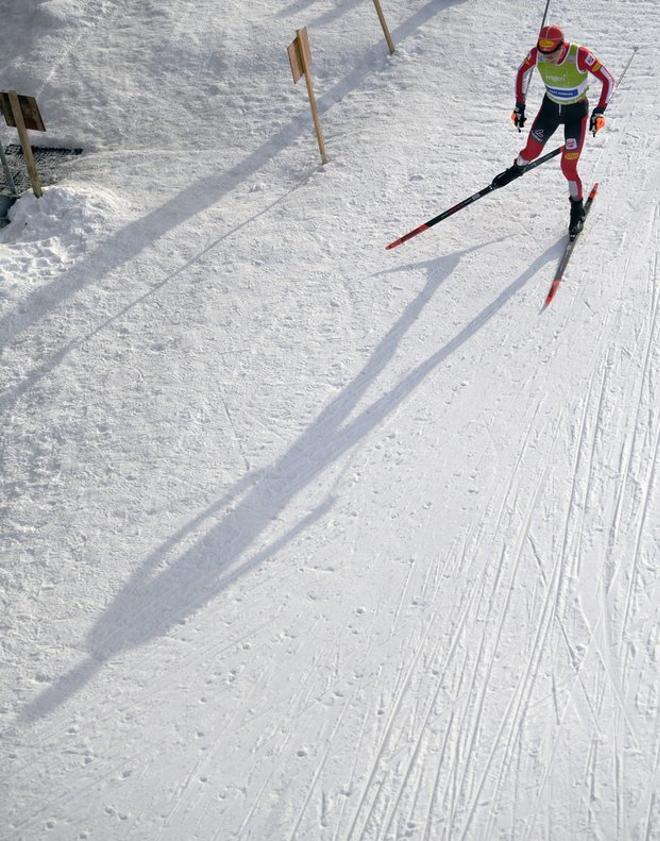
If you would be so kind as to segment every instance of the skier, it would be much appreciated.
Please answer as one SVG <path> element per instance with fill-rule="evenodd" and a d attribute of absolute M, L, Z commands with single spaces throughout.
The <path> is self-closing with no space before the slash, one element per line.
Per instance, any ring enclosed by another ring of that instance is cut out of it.
<path fill-rule="evenodd" d="M 577 164 L 584 144 L 589 108 L 587 93 L 590 72 L 602 85 L 600 98 L 589 119 L 589 129 L 594 136 L 605 124 L 604 112 L 614 89 L 613 77 L 587 47 L 565 41 L 564 34 L 558 26 L 550 25 L 541 29 L 536 47 L 532 48 L 518 70 L 515 87 L 515 106 L 511 118 L 519 132 L 526 122 L 524 84 L 529 73 L 536 66 L 547 89 L 539 111 L 534 121 L 525 146 L 508 169 L 496 176 L 492 183 L 493 187 L 502 187 L 518 176 L 524 166 L 539 156 L 546 143 L 560 124 L 564 124 L 565 143 L 561 157 L 561 170 L 568 181 L 570 206 L 569 236 L 574 237 L 582 230 L 585 214 L 583 203 L 582 183 L 577 171 Z"/>

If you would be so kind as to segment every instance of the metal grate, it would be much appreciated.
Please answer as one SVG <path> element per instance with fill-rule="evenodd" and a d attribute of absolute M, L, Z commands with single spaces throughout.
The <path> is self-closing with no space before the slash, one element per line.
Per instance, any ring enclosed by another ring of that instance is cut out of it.
<path fill-rule="evenodd" d="M 42 183 L 46 186 L 58 182 L 65 158 L 82 154 L 83 148 L 70 148 L 35 146 L 32 150 Z M 19 144 L 10 144 L 4 148 L 8 165 L 18 193 L 21 194 L 30 188 L 30 181 L 25 167 L 22 148 Z M 0 194 L 11 195 L 12 191 L 2 168 L 0 168 Z"/>

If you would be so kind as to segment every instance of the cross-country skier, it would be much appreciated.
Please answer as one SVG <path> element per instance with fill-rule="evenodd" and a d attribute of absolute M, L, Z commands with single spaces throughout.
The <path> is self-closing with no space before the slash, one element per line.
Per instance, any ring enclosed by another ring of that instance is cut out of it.
<path fill-rule="evenodd" d="M 603 115 L 614 88 L 613 77 L 587 47 L 565 41 L 564 34 L 558 26 L 552 25 L 541 29 L 536 47 L 532 48 L 518 70 L 515 87 L 515 106 L 511 118 L 519 132 L 526 122 L 524 86 L 527 76 L 536 66 L 547 89 L 540 109 L 533 123 L 526 145 L 520 152 L 511 167 L 498 175 L 493 181 L 494 188 L 504 186 L 520 174 L 522 168 L 540 155 L 546 143 L 560 124 L 564 125 L 565 144 L 561 156 L 561 169 L 568 182 L 571 207 L 569 227 L 569 235 L 574 236 L 583 228 L 584 214 L 582 183 L 577 171 L 577 165 L 584 143 L 587 127 L 594 135 L 604 126 L 605 120 Z M 587 96 L 590 74 L 594 75 L 602 84 L 599 102 L 588 120 L 589 106 Z"/>

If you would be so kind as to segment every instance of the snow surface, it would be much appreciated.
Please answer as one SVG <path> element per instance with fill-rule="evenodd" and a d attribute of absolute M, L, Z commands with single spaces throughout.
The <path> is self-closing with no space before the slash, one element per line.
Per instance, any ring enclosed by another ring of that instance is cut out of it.
<path fill-rule="evenodd" d="M 657 103 L 660 8 L 656 0 L 552 0 L 551 18 L 601 56 L 616 79 L 639 44 L 598 139 L 589 137 L 580 167 L 586 186 L 600 180 L 601 190 L 556 300 L 540 311 L 566 236 L 568 193 L 556 159 L 392 252 L 383 245 L 484 185 L 512 160 L 524 140 L 509 123 L 514 70 L 535 38 L 544 4 L 514 0 L 383 0 L 397 52 L 389 57 L 372 3 L 366 1 L 2 0 L 1 85 L 38 96 L 48 130 L 37 142 L 85 147 L 40 202 L 25 194 L 0 237 L 0 332 L 2 344 L 2 685 L 0 691 L 0 836 L 3 840 L 306 841 L 660 839 L 660 478 L 660 331 L 658 279 L 660 120 Z M 310 30 L 316 89 L 331 163 L 320 167 L 303 83 L 293 86 L 285 48 L 301 25 Z M 530 112 L 541 99 L 538 78 L 530 89 Z"/>

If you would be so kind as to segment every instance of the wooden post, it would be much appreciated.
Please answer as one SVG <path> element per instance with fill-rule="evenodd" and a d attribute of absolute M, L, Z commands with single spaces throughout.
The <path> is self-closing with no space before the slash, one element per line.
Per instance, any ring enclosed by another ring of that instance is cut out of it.
<path fill-rule="evenodd" d="M 388 28 L 381 5 L 380 0 L 373 0 L 385 37 L 388 47 L 390 55 L 395 52 L 395 46 Z"/>
<path fill-rule="evenodd" d="M 321 128 L 311 75 L 311 53 L 306 28 L 296 30 L 296 37 L 288 48 L 288 52 L 294 83 L 304 74 L 316 136 L 323 165 L 328 162 L 325 144 Z"/>
<path fill-rule="evenodd" d="M 10 188 L 13 196 L 18 196 L 18 194 L 15 183 L 4 152 L 4 145 L 2 139 L 0 139 L 0 160 L 8 185 Z"/>
<path fill-rule="evenodd" d="M 17 92 L 15 91 L 8 91 L 8 96 L 10 101 L 13 118 L 18 132 L 34 194 L 37 198 L 41 197 L 43 193 L 38 173 L 32 152 Z"/>

